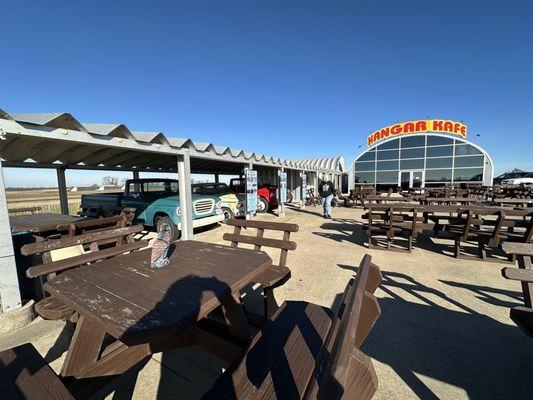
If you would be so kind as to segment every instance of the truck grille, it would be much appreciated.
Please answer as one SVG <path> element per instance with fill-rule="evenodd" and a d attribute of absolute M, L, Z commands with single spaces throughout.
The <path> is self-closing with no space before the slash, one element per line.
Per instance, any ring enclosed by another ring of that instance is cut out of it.
<path fill-rule="evenodd" d="M 196 214 L 199 215 L 211 214 L 212 213 L 215 202 L 214 200 L 210 199 L 205 199 L 203 200 L 198 200 L 194 202 L 194 209 Z"/>

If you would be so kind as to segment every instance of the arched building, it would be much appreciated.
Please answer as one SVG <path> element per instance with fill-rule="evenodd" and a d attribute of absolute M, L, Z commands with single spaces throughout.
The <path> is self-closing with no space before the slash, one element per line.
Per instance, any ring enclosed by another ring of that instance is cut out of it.
<path fill-rule="evenodd" d="M 368 138 L 369 148 L 352 162 L 349 173 L 349 189 L 362 185 L 371 185 L 381 189 L 400 187 L 405 190 L 411 188 L 437 186 L 454 183 L 454 184 L 467 183 L 471 185 L 488 186 L 492 185 L 494 171 L 493 162 L 488 153 L 475 144 L 466 140 L 466 125 L 457 122 L 441 120 L 423 120 L 396 124 L 372 133 Z"/>

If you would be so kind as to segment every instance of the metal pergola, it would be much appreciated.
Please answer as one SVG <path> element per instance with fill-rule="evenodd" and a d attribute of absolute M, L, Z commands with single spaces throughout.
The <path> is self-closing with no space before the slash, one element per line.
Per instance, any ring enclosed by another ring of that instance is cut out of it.
<path fill-rule="evenodd" d="M 139 176 L 139 172 L 178 172 L 181 213 L 181 228 L 183 240 L 191 240 L 193 236 L 191 186 L 191 173 L 215 174 L 215 180 L 221 174 L 241 174 L 244 168 L 255 168 L 264 181 L 278 182 L 278 171 L 286 171 L 288 175 L 288 186 L 296 193 L 296 200 L 302 200 L 301 176 L 305 174 L 308 182 L 314 182 L 317 187 L 319 178 L 326 174 L 339 182 L 346 169 L 343 157 L 313 159 L 287 160 L 258 153 L 234 149 L 209 143 L 197 142 L 190 139 L 171 137 L 159 132 L 132 131 L 125 124 L 109 124 L 81 123 L 69 113 L 25 114 L 9 114 L 0 109 L 0 238 L 0 300 L 3 312 L 18 308 L 21 304 L 13 247 L 10 239 L 11 233 L 2 167 L 43 168 L 56 169 L 57 175 L 61 213 L 68 214 L 68 200 L 65 171 L 71 169 L 115 171 L 132 171 L 134 178 Z"/>

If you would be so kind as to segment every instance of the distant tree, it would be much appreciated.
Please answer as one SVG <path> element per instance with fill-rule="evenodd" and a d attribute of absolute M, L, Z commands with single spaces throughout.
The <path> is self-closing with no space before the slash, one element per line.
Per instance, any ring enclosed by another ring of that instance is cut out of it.
<path fill-rule="evenodd" d="M 110 176 L 107 176 L 102 179 L 102 185 L 107 186 L 117 186 L 119 182 L 119 178 Z"/>

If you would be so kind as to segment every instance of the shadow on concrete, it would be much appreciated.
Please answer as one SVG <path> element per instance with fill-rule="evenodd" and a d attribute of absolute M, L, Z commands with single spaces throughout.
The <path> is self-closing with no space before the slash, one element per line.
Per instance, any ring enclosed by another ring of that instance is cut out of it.
<path fill-rule="evenodd" d="M 362 229 L 362 225 L 355 220 L 349 219 L 334 218 L 329 222 L 322 224 L 319 228 L 330 232 L 313 232 L 315 235 L 339 242 L 348 241 L 365 247 L 365 241 L 367 237 L 366 233 Z"/>
<path fill-rule="evenodd" d="M 420 399 L 436 399 L 444 395 L 432 392 L 430 381 L 424 377 L 443 382 L 463 389 L 470 399 L 531 399 L 530 381 L 531 375 L 530 363 L 533 358 L 533 347 L 530 339 L 515 326 L 504 324 L 489 317 L 478 313 L 440 291 L 424 285 L 404 274 L 382 271 L 384 280 L 379 288 L 391 297 L 379 298 L 382 314 L 372 333 L 362 347 L 364 352 L 375 359 L 390 366 Z M 339 264 L 340 268 L 357 271 L 356 267 Z M 416 298 L 415 302 L 406 300 Z M 438 299 L 438 305 L 433 299 Z"/>
<path fill-rule="evenodd" d="M 290 209 L 296 212 L 303 213 L 316 216 L 323 218 L 323 215 L 321 211 L 322 210 L 321 206 L 318 210 L 319 211 L 311 211 L 309 206 L 305 206 L 307 207 L 304 209 L 298 207 L 292 206 L 288 206 Z M 318 209 L 315 207 L 313 207 L 313 209 Z"/>
<path fill-rule="evenodd" d="M 502 289 L 489 287 L 487 286 L 462 283 L 444 280 L 440 280 L 440 282 L 453 287 L 464 288 L 476 294 L 476 298 L 492 305 L 507 308 L 511 308 L 517 306 L 523 305 L 523 296 L 521 292 Z M 504 296 L 514 301 L 507 301 L 500 298 Z"/>

